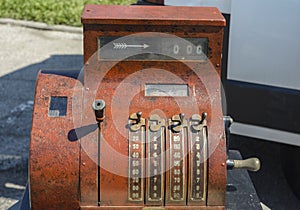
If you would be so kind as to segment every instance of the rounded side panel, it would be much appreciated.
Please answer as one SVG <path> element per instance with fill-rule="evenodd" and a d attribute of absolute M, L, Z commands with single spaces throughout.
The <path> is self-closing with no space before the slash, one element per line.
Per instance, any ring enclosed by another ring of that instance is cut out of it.
<path fill-rule="evenodd" d="M 74 138 L 70 139 L 70 133 L 75 132 L 74 123 L 74 119 L 80 119 L 80 116 L 74 116 L 72 110 L 75 106 L 78 111 L 82 104 L 81 94 L 73 94 L 82 92 L 81 84 L 74 78 L 53 74 L 45 74 L 40 72 L 38 76 L 34 103 L 33 116 L 30 144 L 29 170 L 30 176 L 30 189 L 31 209 L 79 209 L 79 141 Z"/>

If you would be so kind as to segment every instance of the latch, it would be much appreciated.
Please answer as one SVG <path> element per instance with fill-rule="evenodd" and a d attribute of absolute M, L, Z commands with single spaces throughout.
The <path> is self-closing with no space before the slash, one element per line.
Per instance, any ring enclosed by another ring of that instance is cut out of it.
<path fill-rule="evenodd" d="M 205 112 L 203 112 L 201 116 L 198 114 L 196 114 L 192 115 L 191 119 L 192 127 L 191 125 L 192 129 L 194 129 L 196 131 L 200 131 L 205 125 L 206 127 L 206 123 L 207 113 Z"/>
<path fill-rule="evenodd" d="M 187 120 L 185 118 L 185 114 L 183 113 L 178 114 L 180 115 L 175 115 L 171 118 L 169 123 L 173 132 L 179 133 L 182 129 L 182 127 L 188 126 L 187 125 Z"/>
<path fill-rule="evenodd" d="M 156 114 L 154 114 L 155 115 L 151 115 L 149 118 L 149 121 L 153 121 L 152 122 L 149 127 L 150 130 L 154 132 L 157 131 L 158 131 L 162 128 L 160 127 L 165 125 L 165 120 L 161 118 Z"/>
<path fill-rule="evenodd" d="M 132 131 L 136 131 L 140 129 L 142 127 L 140 126 L 145 126 L 145 118 L 142 118 L 142 112 L 139 111 L 130 115 L 129 119 L 135 121 L 135 122 L 130 123 L 130 128 Z"/>

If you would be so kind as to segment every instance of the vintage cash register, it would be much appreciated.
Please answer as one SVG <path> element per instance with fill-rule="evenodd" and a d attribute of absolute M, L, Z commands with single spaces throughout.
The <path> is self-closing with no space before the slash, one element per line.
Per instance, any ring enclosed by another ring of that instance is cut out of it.
<path fill-rule="evenodd" d="M 32 209 L 133 209 L 153 210 L 174 209 L 225 209 L 226 171 L 228 163 L 232 167 L 238 167 L 238 162 L 230 161 L 226 163 L 226 140 L 221 101 L 221 89 L 220 76 L 223 28 L 226 24 L 224 18 L 216 8 L 204 7 L 120 6 L 86 5 L 82 17 L 84 32 L 84 68 L 79 74 L 69 71 L 56 73 L 44 71 L 40 72 L 37 80 L 30 148 L 30 196 Z M 247 163 L 246 165 L 255 167 L 255 163 Z"/>

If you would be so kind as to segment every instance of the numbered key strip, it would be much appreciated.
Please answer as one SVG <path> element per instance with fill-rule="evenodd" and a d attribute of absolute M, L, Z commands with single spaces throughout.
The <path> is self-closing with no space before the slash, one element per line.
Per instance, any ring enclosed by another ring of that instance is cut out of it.
<path fill-rule="evenodd" d="M 130 131 L 129 134 L 129 168 L 128 189 L 128 199 L 131 201 L 138 201 L 143 202 L 144 200 L 144 165 L 143 161 L 144 153 L 143 145 L 144 139 L 144 127 L 141 127 L 139 130 L 135 131 Z"/>
<path fill-rule="evenodd" d="M 174 125 L 174 117 L 173 122 L 170 118 L 168 128 L 165 127 L 165 120 L 156 116 L 149 119 L 149 126 L 146 133 L 146 126 L 141 126 L 137 129 L 129 129 L 129 144 L 128 193 L 128 200 L 138 204 L 157 205 L 206 205 L 206 192 L 207 188 L 206 184 L 207 178 L 207 129 L 206 122 L 195 122 L 193 120 L 188 123 L 188 120 L 181 124 L 175 124 L 175 126 L 181 125 L 181 129 L 174 129 L 169 125 Z M 147 144 L 145 144 L 145 138 L 147 135 Z M 146 165 L 144 161 L 145 156 L 147 159 Z M 166 129 L 168 135 L 165 136 Z M 198 114 L 197 118 L 201 119 Z"/>
<path fill-rule="evenodd" d="M 190 136 L 190 142 L 189 146 L 190 156 L 189 154 L 190 159 L 189 178 L 190 178 L 189 183 L 190 183 L 189 190 L 189 199 L 188 203 L 192 205 L 193 204 L 201 205 L 200 204 L 201 202 L 204 206 L 205 205 L 206 195 L 206 182 L 207 164 L 206 159 L 207 155 L 206 134 L 206 127 L 204 127 L 199 131 L 193 131 L 193 129 L 191 129 Z"/>

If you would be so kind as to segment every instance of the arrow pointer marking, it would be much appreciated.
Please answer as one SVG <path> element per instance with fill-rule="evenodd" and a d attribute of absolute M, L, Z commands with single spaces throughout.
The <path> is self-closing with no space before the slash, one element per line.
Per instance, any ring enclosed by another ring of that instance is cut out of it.
<path fill-rule="evenodd" d="M 135 48 L 141 48 L 145 49 L 149 47 L 149 45 L 145 44 L 130 45 L 125 43 L 113 43 L 114 47 L 113 49 L 120 49 Z"/>

